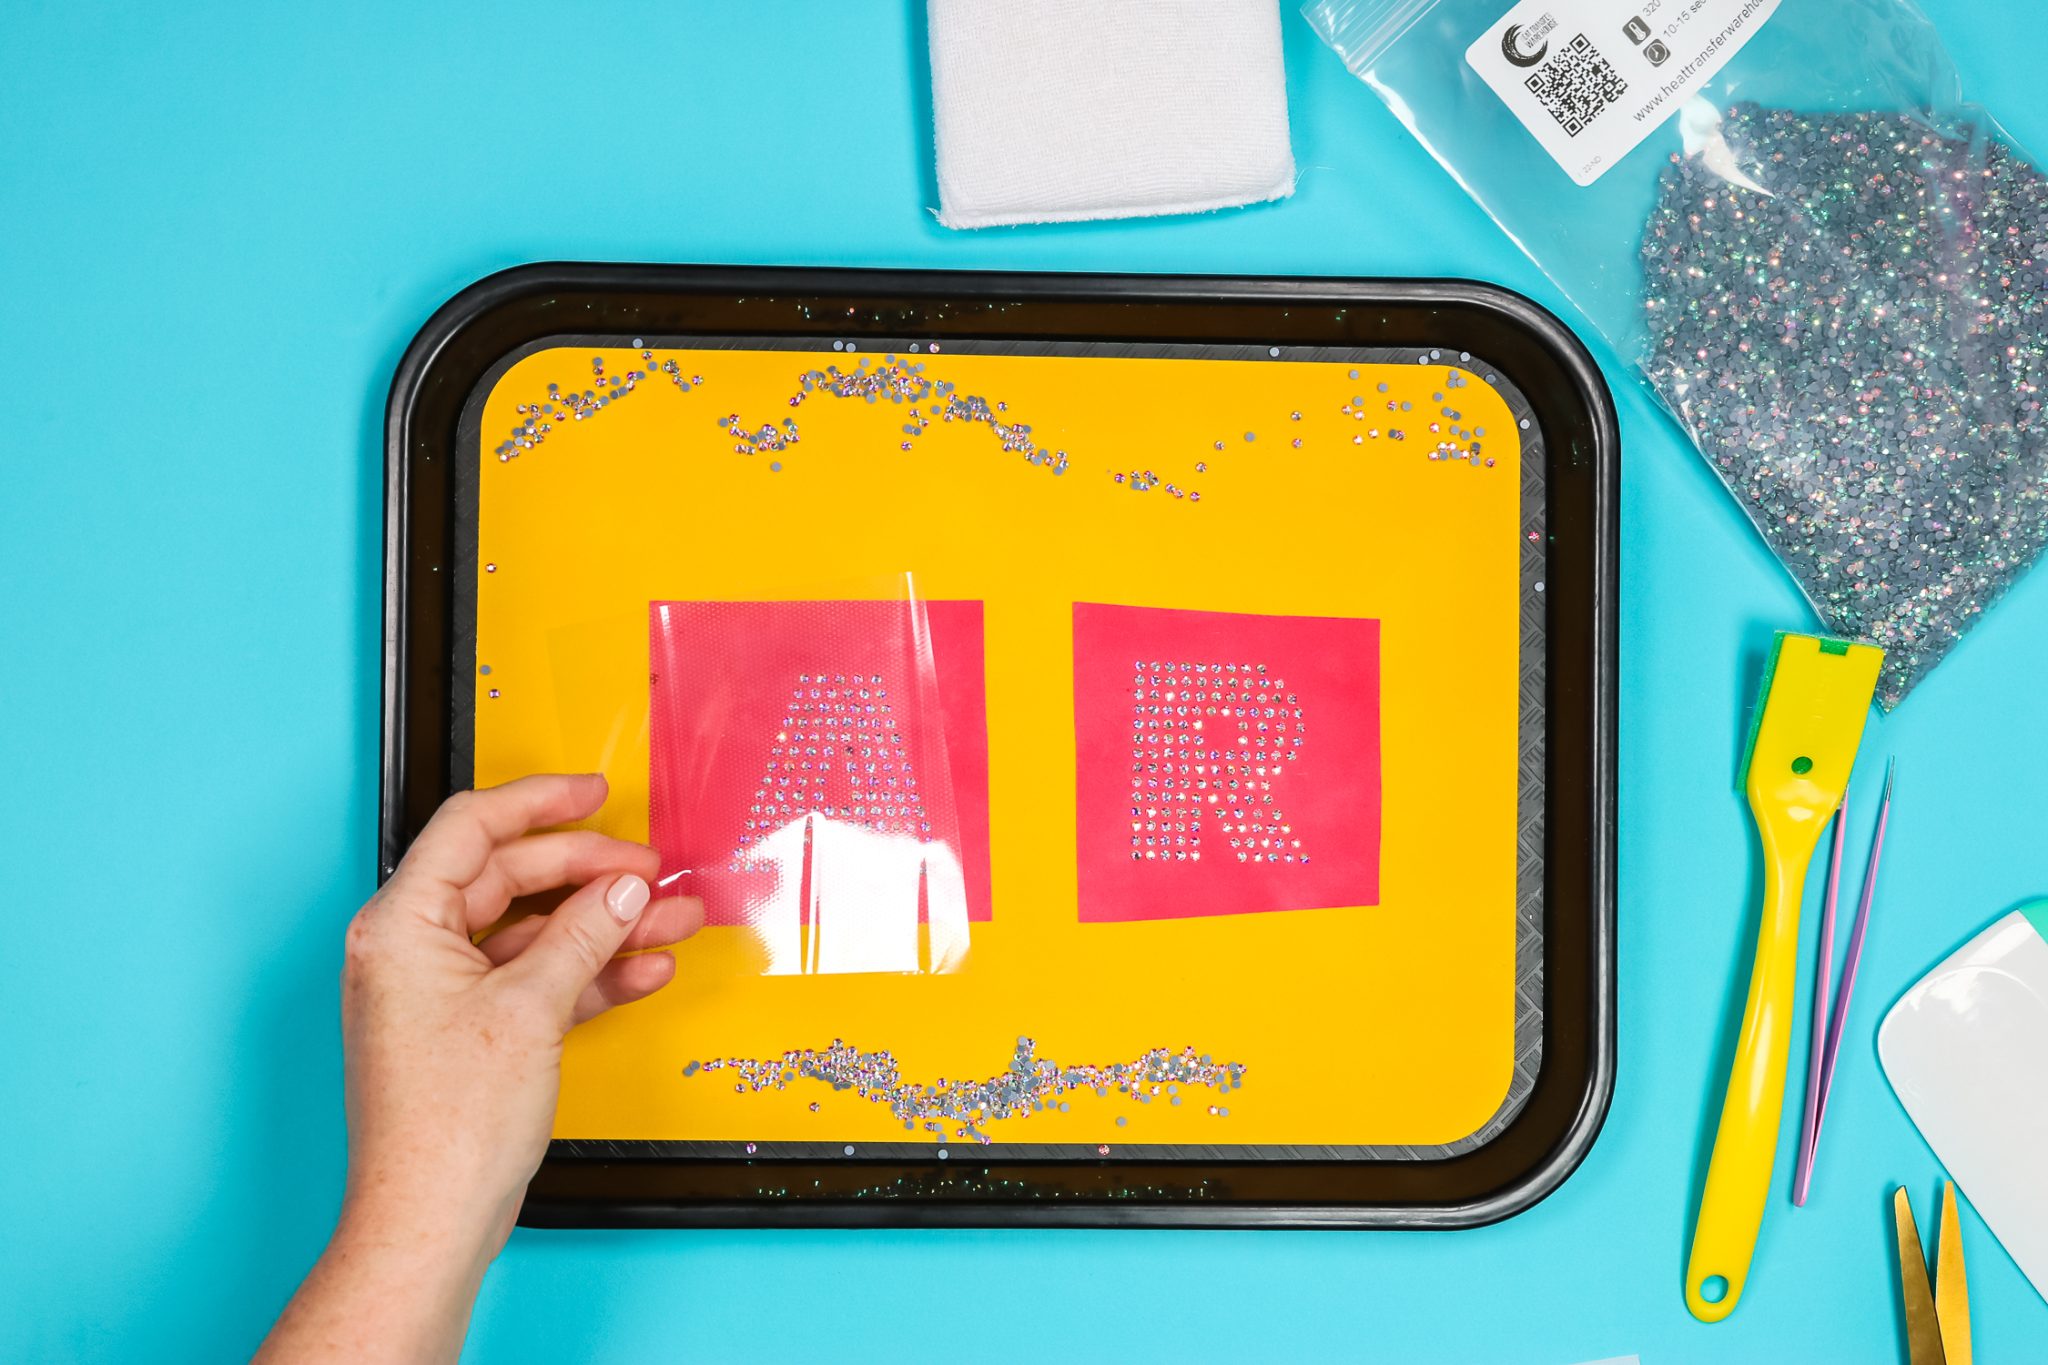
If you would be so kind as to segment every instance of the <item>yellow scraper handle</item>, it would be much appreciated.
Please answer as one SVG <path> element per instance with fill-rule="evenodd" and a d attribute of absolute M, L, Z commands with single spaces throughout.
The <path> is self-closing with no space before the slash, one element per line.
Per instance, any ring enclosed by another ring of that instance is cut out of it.
<path fill-rule="evenodd" d="M 1801 893 L 1820 831 L 1842 802 L 1884 654 L 1873 646 L 1783 633 L 1776 639 L 1745 769 L 1745 791 L 1759 834 L 1765 885 L 1754 964 L 1686 1272 L 1685 1299 L 1695 1318 L 1719 1322 L 1735 1309 L 1744 1289 L 1767 1199 L 1781 1117 L 1785 1071 L 1791 1037 Z"/>
<path fill-rule="evenodd" d="M 1720 1117 L 1686 1275 L 1686 1302 L 1694 1316 L 1704 1322 L 1718 1322 L 1732 1312 L 1742 1293 L 1767 1200 L 1779 1131 L 1793 1014 L 1800 899 L 1808 858 L 1775 857 L 1767 846 L 1763 911 L 1744 1013 Z M 1719 1297 L 1707 1297 L 1708 1282 L 1721 1280 Z"/>

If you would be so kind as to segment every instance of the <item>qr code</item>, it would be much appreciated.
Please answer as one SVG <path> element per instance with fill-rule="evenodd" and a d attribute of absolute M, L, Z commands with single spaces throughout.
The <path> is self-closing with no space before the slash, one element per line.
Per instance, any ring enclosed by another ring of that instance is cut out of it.
<path fill-rule="evenodd" d="M 1526 79 L 1524 83 L 1568 136 L 1575 137 L 1608 106 L 1617 101 L 1627 88 L 1627 83 L 1581 32 Z"/>

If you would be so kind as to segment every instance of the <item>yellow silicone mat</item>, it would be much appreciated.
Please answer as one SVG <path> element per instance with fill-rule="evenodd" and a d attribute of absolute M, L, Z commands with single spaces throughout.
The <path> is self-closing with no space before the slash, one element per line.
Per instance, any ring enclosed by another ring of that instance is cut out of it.
<path fill-rule="evenodd" d="M 1514 1071 L 1523 444 L 1506 397 L 1453 358 L 1398 363 L 946 352 L 874 357 L 833 350 L 557 346 L 516 359 L 484 394 L 477 455 L 475 780 L 482 785 L 541 770 L 603 770 L 613 790 L 598 825 L 627 839 L 648 837 L 648 602 L 808 599 L 823 585 L 912 573 L 920 596 L 984 603 L 993 919 L 975 924 L 965 968 L 949 975 L 761 976 L 739 929 L 709 928 L 681 948 L 670 988 L 573 1031 L 566 1048 L 558 1138 L 865 1143 L 933 1139 L 858 1093 L 802 1080 L 756 1093 L 703 1063 L 845 1044 L 888 1051 L 910 1081 L 999 1076 L 1024 1038 L 1060 1066 L 1123 1064 L 1161 1047 L 1241 1067 L 1241 1086 L 1158 1097 L 1082 1090 L 1058 1105 L 981 1125 L 992 1144 L 1433 1146 L 1470 1137 L 1501 1110 Z M 1382 810 L 1376 905 L 1122 923 L 1078 921 L 1072 637 L 1075 602 L 1378 621 Z M 801 394 L 803 375 L 898 364 L 988 403 L 1064 466 L 1026 460 L 984 422 L 933 420 L 910 433 L 901 404 Z M 800 440 L 735 441 L 790 420 Z"/>

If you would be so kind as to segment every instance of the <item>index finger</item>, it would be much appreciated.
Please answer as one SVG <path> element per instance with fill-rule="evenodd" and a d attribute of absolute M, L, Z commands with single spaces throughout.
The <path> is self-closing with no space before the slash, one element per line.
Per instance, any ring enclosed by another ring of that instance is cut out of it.
<path fill-rule="evenodd" d="M 462 890 L 482 874 L 495 848 L 534 829 L 579 820 L 596 812 L 605 801 L 609 786 L 600 774 L 543 774 L 524 777 L 493 787 L 455 793 L 441 805 L 402 859 L 396 877 L 411 873 Z"/>

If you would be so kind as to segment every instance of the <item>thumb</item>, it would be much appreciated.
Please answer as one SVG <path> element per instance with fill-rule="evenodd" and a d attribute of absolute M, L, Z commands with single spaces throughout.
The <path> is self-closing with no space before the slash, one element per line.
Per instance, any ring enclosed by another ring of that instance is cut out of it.
<path fill-rule="evenodd" d="M 567 1026 L 579 996 L 618 952 L 651 898 L 647 882 L 637 875 L 625 874 L 588 883 L 546 916 L 546 922 L 531 943 L 499 971 L 510 974 L 518 985 L 534 990 L 555 1008 Z"/>

